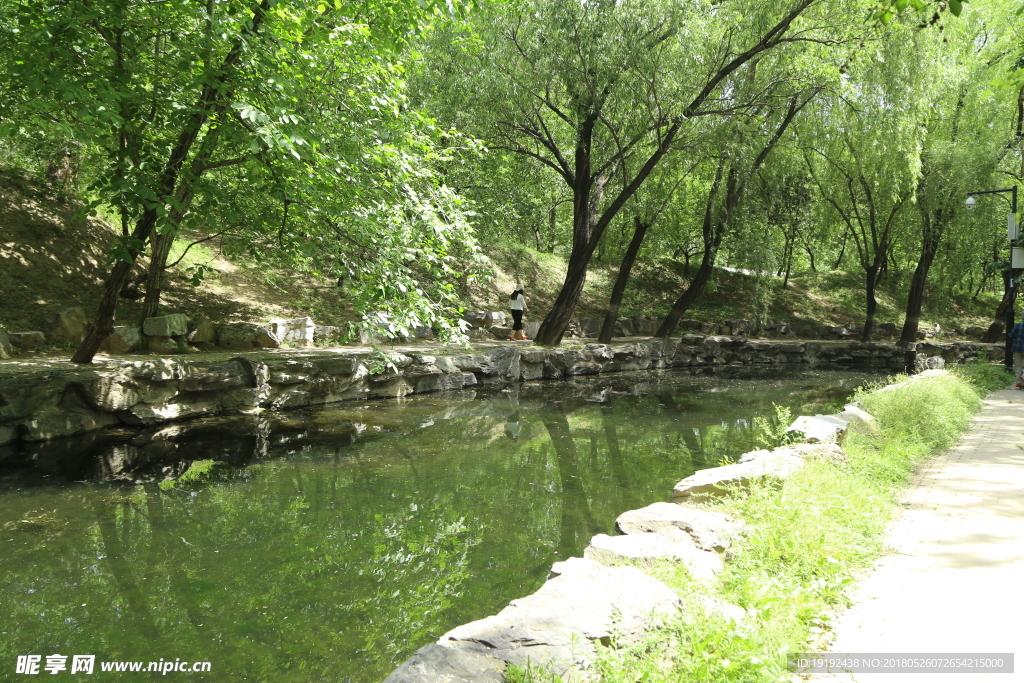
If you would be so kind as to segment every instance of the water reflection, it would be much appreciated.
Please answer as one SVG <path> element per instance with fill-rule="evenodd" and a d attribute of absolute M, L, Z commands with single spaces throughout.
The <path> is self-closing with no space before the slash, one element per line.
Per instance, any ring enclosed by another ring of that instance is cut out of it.
<path fill-rule="evenodd" d="M 246 418 L 217 418 L 141 431 L 123 430 L 8 452 L 13 457 L 0 473 L 0 612 L 9 615 L 0 629 L 0 663 L 12 666 L 17 654 L 95 654 L 98 661 L 182 659 L 211 661 L 211 673 L 190 675 L 196 680 L 377 681 L 414 649 L 459 623 L 497 612 L 510 599 L 536 590 L 554 560 L 578 553 L 594 533 L 609 532 L 619 512 L 665 499 L 677 479 L 752 447 L 752 419 L 772 414 L 771 401 L 797 406 L 847 396 L 865 375 L 822 373 L 759 380 L 660 373 L 530 385 L 485 393 L 461 392 Z"/>

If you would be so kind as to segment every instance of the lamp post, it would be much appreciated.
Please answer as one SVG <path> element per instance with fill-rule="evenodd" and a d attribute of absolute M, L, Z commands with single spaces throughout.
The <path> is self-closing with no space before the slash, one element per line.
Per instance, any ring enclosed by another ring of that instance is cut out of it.
<path fill-rule="evenodd" d="M 1005 314 L 1005 326 L 1006 330 L 1004 362 L 1007 368 L 1013 368 L 1013 355 L 1011 349 L 1010 334 L 1015 323 L 1014 302 L 1016 291 L 1016 285 L 1013 275 L 1014 261 L 1013 263 L 1014 249 L 1013 243 L 1019 236 L 1016 218 L 1017 210 L 1017 185 L 1005 189 L 969 192 L 966 202 L 967 209 L 973 209 L 977 203 L 973 195 L 992 194 L 998 194 L 1004 199 L 1003 193 L 1010 193 L 1011 212 L 1008 217 L 1008 237 L 1010 244 L 1010 254 L 1008 264 L 1008 274 L 1005 293 L 1007 300 L 1007 308 Z"/>

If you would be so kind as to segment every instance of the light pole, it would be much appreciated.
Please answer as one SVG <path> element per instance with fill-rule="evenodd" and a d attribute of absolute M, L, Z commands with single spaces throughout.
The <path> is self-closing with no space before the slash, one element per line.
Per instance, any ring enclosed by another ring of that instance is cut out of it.
<path fill-rule="evenodd" d="M 1017 211 L 1017 186 L 1015 185 L 1010 188 L 994 190 L 969 192 L 966 205 L 969 210 L 974 208 L 977 203 L 973 195 L 992 194 L 999 194 L 1004 200 L 1003 193 L 1010 193 L 1011 212 L 1008 218 L 1008 237 L 1010 244 L 1010 253 L 1008 263 L 1008 274 L 1005 293 L 1007 300 L 1007 308 L 1005 314 L 1005 342 L 1004 363 L 1007 368 L 1013 368 L 1013 355 L 1011 349 L 1010 334 L 1015 323 L 1014 302 L 1016 291 L 1016 285 L 1013 275 L 1013 254 L 1014 248 L 1013 243 L 1019 236 L 1016 217 Z"/>

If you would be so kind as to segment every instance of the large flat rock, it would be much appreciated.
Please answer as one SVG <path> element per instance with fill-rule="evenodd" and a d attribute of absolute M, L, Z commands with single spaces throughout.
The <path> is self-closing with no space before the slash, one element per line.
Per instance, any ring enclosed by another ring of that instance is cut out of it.
<path fill-rule="evenodd" d="M 615 536 L 600 534 L 594 536 L 584 552 L 584 557 L 607 566 L 631 565 L 643 569 L 649 569 L 662 562 L 677 562 L 683 564 L 694 579 L 711 580 L 724 568 L 719 553 L 698 548 L 691 537 L 684 531 L 671 526 L 659 533 L 643 533 Z"/>
<path fill-rule="evenodd" d="M 502 683 L 504 676 L 505 662 L 479 653 L 456 647 L 446 647 L 436 643 L 432 643 L 421 648 L 386 678 L 383 683 Z"/>
<path fill-rule="evenodd" d="M 733 520 L 724 513 L 705 510 L 672 503 L 658 502 L 641 509 L 628 511 L 620 515 L 616 521 L 616 528 L 623 534 L 672 533 L 670 530 L 680 530 L 688 534 L 698 548 L 708 551 L 725 552 L 729 547 L 733 538 L 741 532 L 745 525 Z"/>
<path fill-rule="evenodd" d="M 673 490 L 672 501 L 677 503 L 686 501 L 694 497 L 709 497 L 725 495 L 733 489 L 747 487 L 751 482 L 769 479 L 783 479 L 802 467 L 805 459 L 795 454 L 777 451 L 765 452 L 763 456 L 748 461 L 699 471 L 677 483 Z"/>
<path fill-rule="evenodd" d="M 584 558 L 571 558 L 554 565 L 551 578 L 534 594 L 513 601 L 498 614 L 457 627 L 444 635 L 437 643 L 442 646 L 475 652 L 515 665 L 548 668 L 552 673 L 563 675 L 572 668 L 586 665 L 595 652 L 595 642 L 629 644 L 639 642 L 647 631 L 663 619 L 680 611 L 680 601 L 673 591 L 664 584 L 633 567 L 608 567 Z"/>
<path fill-rule="evenodd" d="M 798 416 L 786 431 L 801 435 L 806 441 L 813 443 L 838 443 L 846 432 L 849 425 L 848 421 L 832 415 L 816 415 L 814 416 Z"/>

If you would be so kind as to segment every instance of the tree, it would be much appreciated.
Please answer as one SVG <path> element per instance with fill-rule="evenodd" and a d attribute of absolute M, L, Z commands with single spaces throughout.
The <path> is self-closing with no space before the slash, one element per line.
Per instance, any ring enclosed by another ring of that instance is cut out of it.
<path fill-rule="evenodd" d="M 718 158 L 714 179 L 708 195 L 702 228 L 704 248 L 701 264 L 692 280 L 676 301 L 656 332 L 657 337 L 668 337 L 672 335 L 682 316 L 703 292 L 711 277 L 723 238 L 735 220 L 749 182 L 754 178 L 759 170 L 799 113 L 817 93 L 813 92 L 802 97 L 794 95 L 791 99 L 788 108 L 781 112 L 781 120 L 776 121 L 775 112 L 768 112 L 764 117 L 762 126 L 772 131 L 766 140 L 758 137 L 753 144 L 745 141 L 742 136 Z M 746 162 L 746 157 L 756 149 L 756 155 L 751 162 Z"/>
<path fill-rule="evenodd" d="M 30 4 L 15 5 L 6 19 L 17 28 L 0 40 L 0 53 L 8 58 L 2 133 L 13 136 L 26 131 L 29 120 L 44 120 L 47 134 L 64 134 L 103 151 L 107 158 L 93 186 L 100 199 L 120 210 L 123 232 L 94 324 L 72 360 L 87 364 L 113 326 L 118 294 L 150 238 L 158 234 L 152 256 L 153 281 L 146 311 L 155 310 L 166 253 L 180 223 L 187 216 L 205 175 L 234 166 L 247 166 L 246 172 L 264 176 L 259 186 L 287 208 L 303 193 L 287 187 L 284 178 L 319 177 L 321 196 L 340 186 L 372 185 L 385 170 L 397 170 L 407 180 L 428 176 L 425 183 L 393 181 L 363 204 L 361 228 L 383 213 L 393 222 L 417 214 L 425 225 L 413 250 L 406 239 L 377 254 L 378 271 L 398 272 L 395 291 L 424 292 L 407 284 L 408 262 L 429 252 L 450 272 L 452 254 L 426 234 L 452 233 L 455 244 L 474 246 L 456 201 L 428 171 L 433 152 L 421 132 L 431 127 L 425 120 L 406 148 L 386 144 L 352 160 L 352 149 L 330 139 L 339 129 L 302 116 L 313 109 L 306 94 L 318 92 L 322 111 L 350 112 L 349 103 L 371 101 L 374 110 L 392 109 L 391 122 L 402 120 L 400 103 L 386 89 L 375 94 L 352 87 L 340 96 L 328 86 L 345 84 L 344 71 L 372 71 L 371 83 L 395 71 L 378 55 L 400 44 L 448 3 L 420 2 L 340 3 L 210 0 L 203 5 L 182 0 L 133 4 L 126 0 L 72 1 L 44 11 Z M 407 158 L 413 149 L 428 163 L 423 173 Z M 420 309 L 432 310 L 428 297 L 419 296 Z M 389 299 L 376 292 L 365 303 Z M 338 224 L 338 210 L 326 220 Z M 288 221 L 282 221 L 282 249 Z M 307 248 L 313 243 L 304 238 L 297 241 Z"/>
<path fill-rule="evenodd" d="M 832 208 L 853 242 L 859 263 L 865 274 L 865 320 L 861 340 L 869 340 L 873 330 L 877 305 L 875 292 L 880 274 L 886 269 L 888 256 L 901 224 L 899 215 L 913 195 L 918 170 L 909 163 L 920 140 L 918 121 L 923 103 L 914 87 L 916 67 L 905 60 L 905 37 L 890 31 L 879 44 L 873 59 L 861 61 L 868 65 L 857 72 L 858 80 L 848 79 L 842 92 L 821 101 L 815 110 L 814 133 L 803 138 L 805 162 L 822 198 Z"/>
<path fill-rule="evenodd" d="M 815 19 L 802 20 L 821 4 L 816 0 L 800 0 L 789 5 L 737 2 L 716 5 L 713 23 L 702 7 L 649 2 L 581 3 L 564 0 L 525 0 L 478 14 L 474 23 L 476 38 L 469 49 L 449 35 L 438 49 L 447 59 L 436 61 L 432 98 L 447 110 L 453 125 L 483 138 L 491 146 L 534 158 L 548 167 L 572 194 L 572 242 L 564 283 L 536 338 L 539 344 L 558 344 L 570 320 L 583 288 L 592 256 L 609 224 L 670 153 L 698 133 L 697 120 L 751 110 L 761 93 L 727 90 L 732 75 L 765 53 L 783 45 L 810 41 L 831 42 Z"/>
<path fill-rule="evenodd" d="M 991 176 L 1006 150 L 1005 140 L 998 134 L 976 135 L 987 128 L 999 130 L 999 97 L 995 94 L 977 98 L 967 107 L 967 91 L 987 70 L 976 50 L 953 62 L 946 62 L 945 76 L 937 81 L 944 86 L 932 93 L 931 116 L 924 122 L 925 135 L 920 154 L 920 175 L 915 188 L 916 205 L 919 216 L 919 255 L 908 293 L 905 320 L 899 341 L 911 343 L 916 341 L 928 277 L 934 261 L 949 232 L 957 228 L 966 192 L 975 187 L 982 187 L 986 178 Z M 961 226 L 969 230 L 975 226 Z"/>

